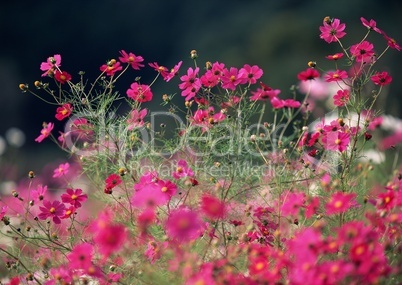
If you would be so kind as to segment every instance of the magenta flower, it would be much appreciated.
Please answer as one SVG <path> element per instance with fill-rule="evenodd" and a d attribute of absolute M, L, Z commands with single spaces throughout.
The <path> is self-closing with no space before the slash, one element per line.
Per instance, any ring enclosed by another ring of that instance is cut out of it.
<path fill-rule="evenodd" d="M 182 61 L 179 62 L 179 63 L 175 65 L 165 77 L 163 77 L 166 82 L 168 82 L 177 75 L 182 64 Z"/>
<path fill-rule="evenodd" d="M 121 71 L 123 68 L 120 62 L 114 60 L 110 60 L 112 61 L 107 64 L 105 64 L 100 67 L 100 71 L 104 72 L 105 73 L 109 76 L 113 76 L 116 72 Z"/>
<path fill-rule="evenodd" d="M 72 112 L 73 107 L 72 107 L 70 103 L 66 103 L 56 109 L 56 114 L 55 116 L 57 120 L 61 121 L 69 116 Z"/>
<path fill-rule="evenodd" d="M 65 164 L 60 164 L 54 171 L 53 178 L 56 178 L 61 177 L 66 174 L 68 173 L 70 165 L 68 164 L 70 163 L 63 163 Z"/>
<path fill-rule="evenodd" d="M 395 49 L 399 51 L 401 50 L 401 49 L 400 45 L 396 42 L 396 40 L 392 38 L 385 34 L 385 32 L 383 32 L 383 36 L 384 38 L 387 42 L 387 44 L 390 48 Z"/>
<path fill-rule="evenodd" d="M 308 68 L 304 71 L 300 72 L 297 76 L 298 79 L 302 81 L 312 80 L 316 78 L 320 77 L 320 75 L 318 71 L 316 69 L 312 68 Z"/>
<path fill-rule="evenodd" d="M 6 206 L 2 206 L 0 210 L 0 221 L 2 220 L 5 215 L 8 208 L 7 204 Z"/>
<path fill-rule="evenodd" d="M 200 90 L 201 86 L 201 82 L 199 78 L 198 77 L 199 67 L 198 67 L 194 69 L 190 67 L 187 71 L 187 75 L 180 76 L 180 80 L 183 82 L 179 84 L 179 88 L 182 90 L 181 95 L 184 97 L 186 97 L 185 100 L 188 101 L 195 97 L 198 91 Z"/>
<path fill-rule="evenodd" d="M 179 179 L 185 177 L 193 177 L 194 175 L 194 173 L 190 167 L 189 169 L 187 162 L 184 160 L 179 160 L 177 164 L 177 166 L 176 170 L 173 174 L 173 176 L 175 179 Z"/>
<path fill-rule="evenodd" d="M 336 106 L 341 107 L 346 105 L 349 100 L 350 96 L 350 92 L 347 90 L 339 90 L 336 92 L 338 93 L 333 96 L 334 104 Z"/>
<path fill-rule="evenodd" d="M 364 26 L 368 28 L 370 30 L 372 30 L 380 34 L 383 34 L 383 31 L 377 28 L 376 23 L 376 21 L 372 19 L 369 21 L 364 18 L 365 17 L 361 17 L 360 19 L 363 25 Z"/>
<path fill-rule="evenodd" d="M 161 66 L 156 62 L 152 63 L 149 63 L 149 66 L 153 68 L 154 68 L 154 70 L 161 74 L 161 75 L 164 79 L 169 73 L 169 72 L 168 68 L 164 66 Z"/>
<path fill-rule="evenodd" d="M 277 89 L 273 89 L 270 87 L 261 82 L 260 83 L 260 84 L 262 88 L 257 88 L 257 91 L 251 91 L 252 97 L 251 95 L 250 100 L 255 101 L 266 101 L 278 96 L 281 92 L 281 90 Z"/>
<path fill-rule="evenodd" d="M 58 54 L 57 54 L 52 57 L 48 57 L 46 62 L 42 62 L 40 66 L 40 69 L 45 72 L 41 75 L 44 76 L 53 74 L 56 69 L 56 68 L 61 66 L 61 56 Z"/>
<path fill-rule="evenodd" d="M 322 26 L 319 27 L 320 31 L 321 31 L 320 38 L 325 40 L 328 43 L 335 42 L 339 39 L 345 36 L 346 34 L 344 31 L 346 27 L 347 26 L 343 23 L 341 24 L 339 19 L 334 19 L 329 23 L 325 21 L 324 21 Z"/>
<path fill-rule="evenodd" d="M 337 53 L 335 54 L 326 56 L 327 59 L 332 60 L 336 60 L 334 61 L 341 59 L 344 55 L 344 53 Z"/>
<path fill-rule="evenodd" d="M 81 202 L 82 202 L 86 201 L 88 197 L 87 194 L 83 194 L 83 191 L 80 189 L 72 189 L 68 188 L 67 190 L 66 188 L 66 193 L 62 194 L 61 197 L 63 203 L 68 203 L 72 205 L 77 209 L 81 207 Z"/>
<path fill-rule="evenodd" d="M 144 64 L 141 63 L 144 61 L 143 57 L 139 56 L 137 56 L 134 54 L 130 52 L 131 53 L 128 53 L 123 50 L 120 51 L 121 57 L 119 57 L 119 59 L 121 62 L 130 64 L 133 69 L 138 70 L 142 67 L 144 67 Z"/>
<path fill-rule="evenodd" d="M 338 191 L 340 192 L 333 193 L 326 205 L 326 214 L 329 215 L 341 213 L 343 213 L 353 206 L 356 206 L 356 201 L 354 200 L 356 196 L 355 192 L 350 194 Z"/>
<path fill-rule="evenodd" d="M 62 84 L 65 84 L 66 82 L 71 80 L 72 78 L 70 74 L 64 71 L 55 70 L 54 75 L 55 80 Z"/>
<path fill-rule="evenodd" d="M 73 269 L 81 269 L 86 271 L 88 269 L 93 266 L 92 261 L 94 250 L 94 246 L 88 243 L 82 243 L 77 245 L 73 247 L 73 249 L 67 256 L 67 257 L 69 261 L 69 267 Z"/>
<path fill-rule="evenodd" d="M 243 68 L 240 69 L 238 75 L 241 80 L 240 84 L 246 84 L 246 83 L 250 84 L 254 84 L 258 81 L 257 80 L 261 78 L 263 74 L 263 70 L 256 65 L 251 66 L 247 64 L 245 64 Z"/>
<path fill-rule="evenodd" d="M 374 45 L 367 41 L 363 41 L 363 42 L 353 45 L 350 47 L 350 51 L 352 56 L 355 57 L 357 62 L 362 62 L 366 63 L 371 61 L 374 55 Z"/>
<path fill-rule="evenodd" d="M 48 123 L 43 123 L 43 129 L 41 131 L 41 135 L 36 138 L 35 141 L 39 143 L 43 141 L 43 140 L 49 136 L 54 127 L 54 124 L 50 122 Z"/>
<path fill-rule="evenodd" d="M 226 206 L 224 202 L 217 198 L 209 194 L 204 194 L 201 199 L 201 209 L 204 214 L 209 218 L 215 220 L 224 218 L 224 217 L 226 213 Z"/>
<path fill-rule="evenodd" d="M 142 84 L 138 84 L 137 82 L 133 82 L 127 92 L 127 96 L 137 102 L 141 103 L 151 101 L 153 96 L 150 86 Z"/>
<path fill-rule="evenodd" d="M 169 238 L 176 240 L 180 242 L 185 242 L 197 239 L 201 236 L 204 230 L 204 225 L 198 214 L 194 211 L 186 207 L 184 207 L 171 211 L 166 222 L 165 226 L 166 232 Z"/>
<path fill-rule="evenodd" d="M 108 258 L 111 254 L 119 251 L 124 245 L 127 240 L 128 236 L 126 228 L 123 225 L 110 223 L 104 223 L 101 221 L 97 221 L 104 225 L 98 229 L 94 236 L 94 241 L 97 246 L 98 250 L 104 257 L 104 258 Z"/>
<path fill-rule="evenodd" d="M 349 144 L 350 140 L 350 133 L 348 133 L 337 131 L 332 131 L 334 132 L 329 132 L 324 135 L 323 140 L 324 146 L 326 150 L 337 151 L 338 151 L 342 152 L 346 150 Z"/>
<path fill-rule="evenodd" d="M 229 70 L 225 68 L 223 72 L 223 74 L 221 78 L 222 84 L 222 88 L 231 90 L 235 90 L 237 85 L 241 84 L 242 80 L 239 75 L 238 70 L 237 68 L 231 67 Z"/>
<path fill-rule="evenodd" d="M 32 190 L 31 195 L 32 199 L 36 201 L 42 201 L 44 198 L 47 191 L 47 185 L 43 186 L 39 184 L 36 189 Z"/>
<path fill-rule="evenodd" d="M 329 71 L 324 77 L 326 82 L 341 81 L 348 78 L 348 75 L 346 71 L 340 70 L 336 70 L 335 72 Z"/>
<path fill-rule="evenodd" d="M 45 200 L 43 202 L 43 206 L 40 206 L 39 208 L 41 212 L 38 216 L 40 220 L 45 220 L 48 218 L 52 218 L 54 223 L 56 224 L 60 224 L 61 222 L 60 217 L 64 216 L 65 209 L 65 205 L 59 201 L 56 200 L 52 202 Z"/>
<path fill-rule="evenodd" d="M 169 195 L 164 195 L 161 188 L 158 184 L 154 183 L 149 183 L 140 187 L 140 190 L 135 191 L 134 195 L 131 200 L 131 204 L 136 207 L 141 208 L 153 208 L 167 204 L 170 199 Z M 137 189 L 140 185 L 136 185 Z"/>
<path fill-rule="evenodd" d="M 130 130 L 141 127 L 144 125 L 144 121 L 143 120 L 144 118 L 147 114 L 147 109 L 143 109 L 139 111 L 137 109 L 133 109 L 130 114 L 130 118 L 127 121 L 128 126 L 128 130 Z"/>
<path fill-rule="evenodd" d="M 105 180 L 105 184 L 106 183 L 105 189 L 109 191 L 113 189 L 115 187 L 122 183 L 122 179 L 121 179 L 120 175 L 113 173 L 114 174 L 110 174 Z"/>
<path fill-rule="evenodd" d="M 392 78 L 388 73 L 388 72 L 383 71 L 385 72 L 378 72 L 371 77 L 372 82 L 376 85 L 383 86 L 390 84 L 392 80 Z"/>

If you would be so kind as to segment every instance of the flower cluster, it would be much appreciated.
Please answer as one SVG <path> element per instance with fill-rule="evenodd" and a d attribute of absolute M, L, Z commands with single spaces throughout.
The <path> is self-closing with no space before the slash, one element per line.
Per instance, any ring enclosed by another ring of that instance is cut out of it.
<path fill-rule="evenodd" d="M 386 116 L 379 116 L 377 100 L 393 80 L 389 72 L 375 69 L 383 54 L 390 49 L 400 50 L 400 46 L 371 20 L 360 19 L 368 34 L 345 47 L 346 26 L 341 20 L 325 17 L 318 36 L 329 44 L 339 44 L 339 51 L 322 59 L 335 65 L 332 70 L 322 70 L 320 60 L 308 62 L 308 67 L 294 76 L 298 86 L 286 93 L 263 82 L 264 71 L 257 65 L 245 64 L 241 67 L 228 66 L 220 62 L 206 62 L 204 70 L 197 65 L 197 51 L 189 53 L 195 64 L 182 71 L 184 62 L 180 61 L 170 69 L 155 62 L 147 63 L 142 56 L 121 50 L 118 59 L 111 59 L 99 67 L 101 74 L 90 84 L 74 83 L 72 75 L 61 69 L 61 55 L 54 55 L 41 64 L 42 76 L 54 83 L 35 81 L 35 88 L 54 97 L 56 122 L 44 123 L 36 140 L 39 144 L 50 138 L 71 156 L 71 160 L 36 175 L 32 171 L 10 195 L 1 199 L 0 218 L 2 222 L 0 248 L 3 263 L 9 270 L 3 282 L 11 284 L 232 284 L 395 284 L 401 280 L 402 204 L 402 174 L 396 158 L 390 176 L 374 171 L 377 166 L 373 160 L 364 159 L 369 151 L 378 151 L 384 146 L 402 142 L 400 131 L 382 141 L 381 126 L 387 122 Z M 182 98 L 174 98 L 175 94 L 164 94 L 159 100 L 166 110 L 153 112 L 147 106 L 158 99 L 152 88 L 158 78 L 175 85 Z M 121 92 L 118 79 L 128 72 L 136 73 L 150 67 L 156 72 L 154 80 L 138 77 Z M 368 39 L 372 32 L 385 39 L 383 52 Z M 42 98 L 26 84 L 20 84 L 21 90 Z M 57 139 L 53 134 L 61 122 L 66 124 Z M 318 108 L 326 108 L 327 115 L 315 113 Z"/>

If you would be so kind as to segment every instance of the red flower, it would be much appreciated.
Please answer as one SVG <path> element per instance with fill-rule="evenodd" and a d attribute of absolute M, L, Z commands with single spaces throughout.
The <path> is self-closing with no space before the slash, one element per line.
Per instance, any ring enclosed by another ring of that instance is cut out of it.
<path fill-rule="evenodd" d="M 142 84 L 138 84 L 137 82 L 133 82 L 127 91 L 126 93 L 128 97 L 140 103 L 147 102 L 152 100 L 153 95 L 151 91 L 150 86 Z"/>
<path fill-rule="evenodd" d="M 61 121 L 69 116 L 72 112 L 72 108 L 71 104 L 67 103 L 56 109 L 56 114 L 55 116 L 57 120 Z"/>
<path fill-rule="evenodd" d="M 388 72 L 383 71 L 385 72 L 378 72 L 371 77 L 372 82 L 376 85 L 383 86 L 390 84 L 392 80 L 392 78 L 388 73 Z"/>
<path fill-rule="evenodd" d="M 77 209 L 77 208 L 81 207 L 81 202 L 83 202 L 87 200 L 88 196 L 85 194 L 82 193 L 84 192 L 80 189 L 76 189 L 74 190 L 69 188 L 69 189 L 66 190 L 66 193 L 62 194 L 61 197 L 63 203 L 68 203 L 72 205 Z"/>
<path fill-rule="evenodd" d="M 130 64 L 133 69 L 138 70 L 141 68 L 139 67 L 144 67 L 144 65 L 140 63 L 144 61 L 143 57 L 139 56 L 137 56 L 134 54 L 130 52 L 131 53 L 128 53 L 123 50 L 121 50 L 120 53 L 123 56 L 119 57 L 119 59 L 121 62 Z"/>
<path fill-rule="evenodd" d="M 60 72 L 59 70 L 56 70 L 54 74 L 54 79 L 55 77 L 56 81 L 60 82 L 62 84 L 66 83 L 66 82 L 71 80 L 72 78 L 70 74 L 64 71 Z"/>
<path fill-rule="evenodd" d="M 56 224 L 60 224 L 61 222 L 60 217 L 64 217 L 65 205 L 58 201 L 57 200 L 52 202 L 45 200 L 43 202 L 43 208 L 41 205 L 39 208 L 41 212 L 38 216 L 39 218 L 40 219 L 45 220 L 50 217 L 52 218 L 54 223 Z"/>
<path fill-rule="evenodd" d="M 320 31 L 321 31 L 320 38 L 325 40 L 328 43 L 335 42 L 347 34 L 344 31 L 346 27 L 347 26 L 343 23 L 341 24 L 339 19 L 334 19 L 329 23 L 325 21 L 324 21 L 322 26 L 319 27 Z"/>
<path fill-rule="evenodd" d="M 318 71 L 315 69 L 313 68 L 309 68 L 304 71 L 300 72 L 297 76 L 298 79 L 302 81 L 312 80 L 316 78 L 320 77 L 320 75 Z"/>
<path fill-rule="evenodd" d="M 117 174 L 113 173 L 114 174 L 110 174 L 105 180 L 106 185 L 105 188 L 106 189 L 110 191 L 111 190 L 118 185 L 122 183 L 121 177 Z M 110 194 L 112 193 L 107 193 Z"/>

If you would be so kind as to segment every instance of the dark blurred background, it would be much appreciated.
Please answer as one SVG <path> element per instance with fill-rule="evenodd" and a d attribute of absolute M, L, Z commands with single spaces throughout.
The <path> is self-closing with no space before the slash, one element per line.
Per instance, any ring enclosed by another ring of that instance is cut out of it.
<path fill-rule="evenodd" d="M 199 55 L 198 63 L 203 66 L 206 61 L 220 61 L 229 66 L 241 67 L 246 63 L 259 65 L 264 71 L 263 81 L 275 88 L 281 89 L 284 96 L 288 93 L 289 87 L 297 82 L 296 74 L 305 69 L 308 60 L 315 60 L 324 67 L 331 67 L 323 56 L 340 51 L 337 44 L 328 44 L 319 38 L 319 28 L 325 15 L 337 18 L 346 24 L 347 35 L 342 41 L 348 46 L 360 40 L 367 30 L 361 25 L 360 18 L 375 19 L 379 28 L 402 44 L 402 2 L 398 0 L 348 0 L 328 1 L 265 0 L 144 1 L 114 0 L 84 1 L 80 0 L 60 1 L 42 1 L 20 0 L 0 2 L 0 145 L 2 165 L 1 180 L 17 178 L 30 169 L 39 169 L 52 159 L 67 157 L 48 140 L 40 144 L 33 141 L 39 134 L 43 121 L 54 121 L 55 109 L 26 93 L 20 93 L 18 83 L 27 83 L 33 86 L 33 81 L 41 79 L 40 63 L 55 54 L 62 54 L 62 69 L 68 71 L 76 80 L 81 69 L 91 82 L 99 73 L 99 67 L 109 59 L 118 57 L 119 51 L 123 49 L 144 57 L 146 63 L 157 61 L 162 65 L 170 67 L 183 59 L 185 68 L 191 64 L 189 56 L 190 50 L 196 49 Z M 402 104 L 402 54 L 392 49 L 384 57 L 377 69 L 389 71 L 395 80 L 387 90 L 387 102 L 383 107 L 386 113 L 399 116 Z M 147 66 L 143 72 L 124 77 L 120 84 L 123 94 L 137 75 L 143 75 L 145 84 L 155 73 Z M 166 84 L 157 85 L 153 88 L 154 96 L 160 96 L 166 92 Z M 368 40 L 385 48 L 385 43 L 380 35 L 375 34 Z"/>

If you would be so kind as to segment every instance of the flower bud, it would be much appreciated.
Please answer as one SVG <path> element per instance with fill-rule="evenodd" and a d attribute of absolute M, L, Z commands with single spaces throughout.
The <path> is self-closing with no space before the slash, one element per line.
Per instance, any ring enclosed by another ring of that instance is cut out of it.
<path fill-rule="evenodd" d="M 315 68 L 316 66 L 316 62 L 314 61 L 310 61 L 309 60 L 308 65 L 310 68 Z"/>
<path fill-rule="evenodd" d="M 120 176 L 123 176 L 127 174 L 127 170 L 124 168 L 119 168 L 118 172 Z"/>
<path fill-rule="evenodd" d="M 39 81 L 35 81 L 34 84 L 35 87 L 39 89 L 43 86 L 43 83 Z"/>
<path fill-rule="evenodd" d="M 31 180 L 33 177 L 34 179 L 35 175 L 33 171 L 29 171 L 28 176 Z"/>
<path fill-rule="evenodd" d="M 206 70 L 211 70 L 212 68 L 212 63 L 208 61 L 206 63 Z"/>
<path fill-rule="evenodd" d="M 28 85 L 26 84 L 21 84 L 23 83 L 19 84 L 19 87 L 21 91 L 26 92 L 28 89 Z"/>
<path fill-rule="evenodd" d="M 199 56 L 198 55 L 196 50 L 192 50 L 190 53 L 190 54 L 191 59 L 195 59 Z"/>

